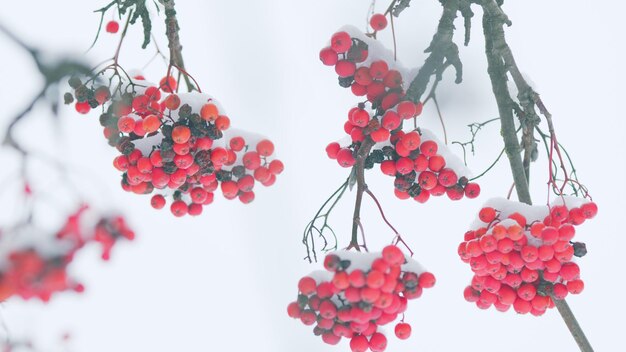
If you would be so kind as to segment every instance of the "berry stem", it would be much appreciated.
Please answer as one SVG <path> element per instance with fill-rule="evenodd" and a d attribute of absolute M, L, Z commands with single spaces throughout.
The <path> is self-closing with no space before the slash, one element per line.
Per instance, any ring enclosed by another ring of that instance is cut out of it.
<path fill-rule="evenodd" d="M 367 188 L 365 181 L 364 169 L 366 156 L 368 156 L 372 147 L 374 146 L 375 142 L 368 136 L 362 143 L 358 150 L 356 157 L 356 162 L 354 166 L 354 169 L 357 186 L 357 191 L 353 218 L 352 235 L 351 240 L 347 248 L 348 250 L 353 248 L 360 252 L 360 246 L 358 243 L 358 232 L 360 221 L 360 216 L 363 194 Z"/>
<path fill-rule="evenodd" d="M 120 37 L 120 39 L 117 47 L 115 53 L 113 60 L 114 62 L 114 66 L 118 66 L 119 58 L 120 53 L 122 45 L 127 33 L 127 29 L 128 29 L 133 12 L 132 9 L 129 12 L 124 28 Z"/>
<path fill-rule="evenodd" d="M 402 243 L 409 252 L 412 257 L 414 253 L 412 250 L 404 240 L 400 234 L 393 225 L 389 222 L 379 201 L 375 195 L 366 187 L 365 191 L 372 199 L 375 203 L 384 221 L 392 230 L 395 233 L 394 244 Z"/>
<path fill-rule="evenodd" d="M 307 255 L 305 258 L 311 263 L 313 260 L 317 262 L 317 254 L 315 248 L 315 233 L 317 232 L 320 238 L 324 241 L 324 245 L 321 251 L 331 250 L 337 248 L 337 238 L 333 230 L 328 223 L 328 218 L 330 214 L 347 189 L 349 184 L 349 177 L 323 204 L 312 219 L 305 228 L 302 241 L 307 250 Z M 333 247 L 329 249 L 328 246 L 328 241 L 323 233 L 327 228 L 332 235 L 335 243 Z M 316 223 L 318 219 L 323 219 L 322 227 L 316 224 Z M 324 211 L 329 203 L 330 205 L 324 213 Z"/>
<path fill-rule="evenodd" d="M 504 24 L 511 25 L 510 20 L 494 0 L 484 0 L 482 6 L 484 11 L 483 22 L 489 75 L 500 114 L 502 128 L 501 133 L 504 140 L 506 152 L 509 159 L 519 200 L 527 204 L 532 204 L 529 188 L 528 180 L 529 162 L 527 170 L 521 157 L 521 148 L 518 141 L 513 113 L 514 104 L 507 87 L 507 71 L 511 74 L 520 94 L 518 96 L 524 110 L 524 114 L 527 119 L 530 114 L 534 114 L 534 105 L 539 101 L 537 96 L 523 78 L 516 64 L 512 53 L 506 41 L 503 26 Z M 557 299 L 551 296 L 561 316 L 582 352 L 593 352 L 592 348 L 582 329 L 566 301 Z M 548 120 L 549 126 L 552 127 L 551 116 L 542 104 L 536 104 Z M 556 141 L 552 129 L 551 134 L 551 151 Z M 523 131 L 523 137 L 532 136 L 532 132 Z M 529 151 L 526 143 L 525 152 Z M 552 173 L 549 174 L 552 180 Z"/>

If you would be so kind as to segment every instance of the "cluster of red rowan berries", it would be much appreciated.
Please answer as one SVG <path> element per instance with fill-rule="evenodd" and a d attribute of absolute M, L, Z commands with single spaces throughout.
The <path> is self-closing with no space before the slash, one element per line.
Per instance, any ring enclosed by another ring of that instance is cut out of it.
<path fill-rule="evenodd" d="M 575 256 L 580 257 L 586 254 L 586 248 L 583 243 L 573 242 L 576 226 L 595 216 L 598 208 L 595 203 L 575 198 L 567 197 L 550 206 L 532 206 L 505 200 L 492 200 L 481 209 L 474 228 L 465 234 L 465 241 L 460 244 L 458 252 L 462 260 L 470 265 L 474 275 L 470 285 L 464 291 L 465 299 L 483 309 L 493 306 L 500 311 L 506 311 L 512 306 L 517 313 L 524 314 L 529 313 L 538 316 L 554 306 L 552 299 L 563 299 L 569 294 L 579 294 L 584 288 L 584 284 L 580 277 L 580 267 L 572 260 Z"/>
<path fill-rule="evenodd" d="M 112 95 L 107 86 L 88 86 L 75 77 L 70 80 L 76 99 L 76 111 L 86 114 L 92 108 L 102 105 L 104 111 L 100 118 L 104 133 L 110 144 L 118 149 L 121 154 L 113 162 L 115 168 L 124 173 L 121 184 L 124 190 L 138 194 L 151 194 L 157 189 L 162 190 L 151 198 L 153 208 L 160 209 L 166 205 L 165 195 L 173 197 L 170 207 L 171 212 L 176 216 L 201 214 L 204 206 L 213 202 L 215 190 L 219 187 L 226 199 L 238 198 L 245 204 L 254 200 L 253 186 L 258 182 L 265 186 L 271 186 L 284 167 L 281 161 L 273 158 L 274 146 L 270 140 L 239 132 L 229 132 L 230 120 L 216 101 L 206 94 L 198 93 L 175 93 L 178 83 L 171 77 L 164 77 L 158 86 L 149 84 L 142 76 L 136 76 L 128 87 L 131 91 Z"/>
<path fill-rule="evenodd" d="M 321 50 L 320 59 L 325 65 L 334 66 L 342 87 L 350 87 L 354 96 L 365 96 L 367 101 L 359 104 L 348 111 L 348 119 L 344 125 L 344 130 L 350 137 L 350 142 L 343 146 L 337 142 L 332 142 L 327 146 L 326 151 L 329 157 L 336 160 L 343 167 L 351 167 L 355 164 L 358 151 L 365 140 L 369 139 L 376 144 L 365 161 L 365 168 L 369 169 L 378 163 L 384 174 L 395 177 L 395 195 L 401 199 L 413 199 L 422 203 L 426 202 L 430 196 L 439 196 L 446 194 L 451 200 L 458 200 L 464 197 L 475 198 L 480 194 L 480 188 L 478 184 L 470 182 L 443 154 L 447 154 L 445 150 L 428 131 L 417 128 L 406 132 L 402 130 L 404 121 L 414 119 L 422 113 L 422 102 L 416 104 L 407 99 L 403 86 L 405 77 L 404 70 L 395 63 L 378 57 L 385 56 L 369 49 L 375 43 L 364 35 L 350 34 L 346 30 L 333 34 L 330 46 Z M 380 16 L 373 18 L 373 28 L 379 30 L 384 28 Z M 354 33 L 358 30 L 348 29 Z"/>
<path fill-rule="evenodd" d="M 81 207 L 78 211 L 68 217 L 66 221 L 59 231 L 55 233 L 50 243 L 42 243 L 40 235 L 34 238 L 32 244 L 25 241 L 14 249 L 6 250 L 6 258 L 1 258 L 4 262 L 0 271 L 0 302 L 16 295 L 24 299 L 38 298 L 47 303 L 54 293 L 70 290 L 82 292 L 85 287 L 69 278 L 67 270 L 69 265 L 79 250 L 87 243 L 96 242 L 101 244 L 103 248 L 102 258 L 108 261 L 111 249 L 118 239 L 123 238 L 130 240 L 134 239 L 134 233 L 127 225 L 123 217 L 118 216 L 108 217 L 100 217 L 96 224 L 87 225 L 84 219 L 88 207 Z M 31 228 L 23 228 L 24 232 L 36 232 Z"/>
<path fill-rule="evenodd" d="M 383 352 L 387 345 L 387 337 L 378 331 L 378 327 L 391 323 L 407 309 L 407 301 L 421 297 L 423 289 L 433 287 L 435 283 L 435 276 L 423 270 L 419 264 L 410 258 L 406 258 L 402 251 L 397 246 L 391 245 L 384 248 L 382 253 L 336 252 L 327 255 L 324 262 L 325 271 L 318 271 L 302 278 L 298 284 L 299 295 L 297 300 L 288 305 L 288 315 L 308 326 L 315 325 L 314 333 L 322 338 L 325 343 L 333 345 L 338 344 L 343 337 L 350 340 L 350 347 L 353 352 L 364 352 L 369 349 L 375 352 Z M 395 334 L 400 339 L 407 339 L 412 332 L 409 324 L 400 321 L 395 328 Z"/>

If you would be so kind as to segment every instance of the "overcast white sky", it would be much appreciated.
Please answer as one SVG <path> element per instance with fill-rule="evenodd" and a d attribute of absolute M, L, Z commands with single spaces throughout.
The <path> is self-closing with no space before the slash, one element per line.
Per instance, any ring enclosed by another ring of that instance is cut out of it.
<path fill-rule="evenodd" d="M 45 346 L 52 346 L 63 331 L 73 332 L 73 352 L 136 351 L 348 351 L 347 342 L 339 347 L 327 346 L 304 325 L 287 317 L 286 305 L 297 296 L 296 280 L 318 267 L 303 261 L 302 230 L 324 200 L 341 184 L 348 173 L 324 155 L 325 144 L 343 136 L 342 126 L 348 109 L 357 101 L 336 84 L 336 74 L 318 61 L 318 52 L 337 28 L 348 23 L 364 28 L 369 0 L 267 1 L 177 1 L 185 63 L 205 91 L 221 101 L 235 125 L 270 136 L 287 168 L 274 187 L 260 190 L 251 206 L 220 199 L 200 217 L 179 219 L 150 208 L 148 198 L 124 193 L 118 186 L 119 175 L 110 165 L 116 152 L 105 144 L 96 114 L 78 116 L 69 108 L 62 108 L 62 146 L 55 145 L 47 110 L 37 108 L 19 132 L 35 148 L 45 148 L 96 180 L 88 191 L 97 203 L 117 206 L 125 212 L 137 231 L 137 242 L 118 245 L 109 264 L 101 263 L 96 248 L 89 249 L 76 260 L 72 272 L 86 283 L 87 291 L 83 295 L 62 294 L 48 304 L 11 300 L 3 305 L 2 314 L 14 335 L 33 335 Z M 506 1 L 505 9 L 514 24 L 506 33 L 520 67 L 532 80 L 554 116 L 558 135 L 575 159 L 579 174 L 601 208 L 598 217 L 577 229 L 577 239 L 588 243 L 589 254 L 580 261 L 586 291 L 568 300 L 597 351 L 616 351 L 623 348 L 624 291 L 626 286 L 619 272 L 626 243 L 623 226 L 625 190 L 623 88 L 626 77 L 622 17 L 626 6 L 620 0 L 524 1 Z M 457 258 L 456 247 L 480 206 L 489 197 L 506 195 L 511 181 L 507 162 L 503 162 L 481 181 L 482 197 L 453 203 L 442 198 L 423 205 L 394 198 L 392 180 L 375 171 L 367 175 L 370 188 L 377 194 L 392 221 L 416 250 L 416 258 L 438 276 L 437 286 L 412 303 L 406 318 L 415 328 L 413 336 L 405 342 L 392 338 L 387 351 L 573 351 L 577 348 L 555 309 L 541 318 L 480 310 L 463 300 L 462 291 L 471 277 L 470 269 Z M 0 21 L 34 45 L 56 51 L 83 52 L 92 41 L 99 16 L 91 12 L 105 3 L 96 1 L 0 1 Z M 451 140 L 466 140 L 469 133 L 464 125 L 498 116 L 487 74 L 478 8 L 471 45 L 460 50 L 465 69 L 465 83 L 454 86 L 452 73 L 448 71 L 439 93 Z M 27 56 L 1 35 L 0 122 L 4 125 L 34 95 L 40 83 Z M 396 22 L 399 59 L 408 67 L 420 66 L 442 10 L 437 1 L 415 1 Z M 477 174 L 494 159 L 502 145 L 496 125 L 484 132 L 469 165 Z M 393 237 L 367 199 L 362 218 L 372 248 L 386 244 Z M 142 67 L 155 52 L 151 45 L 144 53 L 139 49 L 140 35 L 137 26 L 122 49 L 121 60 L 126 68 Z M 330 220 L 345 245 L 348 240 L 354 194 L 347 194 Z M 545 200 L 546 167 L 544 153 L 532 174 L 534 198 Z M 112 55 L 118 38 L 105 34 L 88 57 L 95 63 Z M 0 150 L 0 175 L 7 175 L 17 162 L 5 149 Z M 438 121 L 431 105 L 420 118 L 423 126 L 439 133 Z M 18 209 L 5 193 L 0 206 L 3 222 Z M 153 18 L 159 46 L 166 48 L 162 18 Z M 156 60 L 146 71 L 156 80 L 164 74 L 164 66 Z M 379 39 L 391 46 L 388 30 Z M 389 2 L 378 2 L 377 10 L 382 12 Z"/>

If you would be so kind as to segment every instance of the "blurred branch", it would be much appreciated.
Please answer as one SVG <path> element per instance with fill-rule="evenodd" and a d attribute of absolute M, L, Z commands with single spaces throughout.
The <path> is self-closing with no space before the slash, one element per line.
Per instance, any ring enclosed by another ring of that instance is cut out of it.
<path fill-rule="evenodd" d="M 14 128 L 34 107 L 39 101 L 45 99 L 46 93 L 50 87 L 57 85 L 63 78 L 77 74 L 86 74 L 91 70 L 85 64 L 69 57 L 64 57 L 57 60 L 45 60 L 39 50 L 29 45 L 12 32 L 0 22 L 0 32 L 16 44 L 20 48 L 28 53 L 36 65 L 39 72 L 44 79 L 44 85 L 31 101 L 27 104 L 25 108 L 16 115 L 11 121 L 8 126 L 1 144 L 14 148 L 24 156 L 27 152 L 18 144 L 13 135 Z M 55 115 L 57 111 L 57 98 L 55 95 L 49 103 L 52 110 Z"/>

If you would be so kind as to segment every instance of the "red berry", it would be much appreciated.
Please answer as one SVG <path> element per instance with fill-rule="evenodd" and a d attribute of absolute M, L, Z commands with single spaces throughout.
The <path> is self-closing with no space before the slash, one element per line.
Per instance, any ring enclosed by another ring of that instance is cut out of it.
<path fill-rule="evenodd" d="M 415 131 L 408 133 L 401 137 L 400 141 L 403 145 L 406 148 L 411 151 L 415 150 L 419 147 L 421 142 L 421 138 L 419 134 Z"/>
<path fill-rule="evenodd" d="M 451 187 L 457 184 L 458 178 L 455 172 L 451 169 L 445 168 L 440 171 L 438 178 L 438 182 L 445 187 Z M 431 160 L 433 159 L 432 157 Z"/>
<path fill-rule="evenodd" d="M 161 209 L 165 206 L 166 202 L 165 198 L 161 195 L 157 195 L 159 194 L 155 195 L 151 198 L 151 206 L 155 209 Z"/>
<path fill-rule="evenodd" d="M 387 88 L 394 89 L 401 87 L 403 82 L 402 80 L 402 76 L 400 72 L 396 70 L 389 70 L 387 74 L 383 80 L 383 83 Z"/>
<path fill-rule="evenodd" d="M 356 335 L 351 339 L 350 343 L 350 347 L 352 351 L 353 352 L 365 352 L 367 351 L 369 347 L 369 343 L 366 337 L 362 335 Z"/>
<path fill-rule="evenodd" d="M 242 160 L 244 165 L 246 169 L 250 170 L 254 170 L 260 167 L 261 161 L 260 157 L 258 153 L 254 151 L 250 151 L 250 152 L 245 153 Z"/>
<path fill-rule="evenodd" d="M 422 189 L 429 190 L 433 190 L 437 185 L 438 179 L 437 181 L 437 176 L 433 173 L 428 171 L 424 171 L 419 174 L 418 178 L 418 182 L 422 188 Z"/>
<path fill-rule="evenodd" d="M 343 148 L 338 152 L 337 157 L 337 162 L 343 167 L 352 167 L 356 162 L 351 150 L 346 148 Z"/>
<path fill-rule="evenodd" d="M 373 78 L 381 80 L 387 75 L 388 71 L 389 70 L 388 65 L 385 61 L 380 60 L 378 61 L 374 61 L 370 66 L 370 73 Z"/>
<path fill-rule="evenodd" d="M 208 103 L 203 105 L 200 111 L 200 115 L 203 120 L 208 121 L 216 121 L 219 116 L 219 111 L 218 106 L 212 103 Z"/>
<path fill-rule="evenodd" d="M 170 209 L 173 214 L 177 217 L 181 217 L 187 214 L 188 212 L 188 207 L 186 203 L 180 200 L 175 200 L 171 205 Z"/>
<path fill-rule="evenodd" d="M 284 170 L 284 166 L 283 162 L 277 159 L 273 160 L 269 163 L 269 170 L 273 175 L 271 176 L 281 174 Z"/>
<path fill-rule="evenodd" d="M 384 352 L 387 346 L 387 338 L 382 334 L 378 332 L 376 332 L 371 336 L 369 344 L 370 349 L 374 352 Z"/>
<path fill-rule="evenodd" d="M 387 129 L 383 128 L 380 128 L 370 133 L 370 137 L 373 141 L 377 143 L 386 141 L 390 138 L 390 133 Z"/>
<path fill-rule="evenodd" d="M 387 25 L 387 20 L 384 14 L 374 14 L 370 19 L 370 24 L 372 28 L 376 31 L 379 31 L 385 29 Z"/>
<path fill-rule="evenodd" d="M 356 66 L 353 62 L 346 60 L 339 60 L 335 66 L 335 71 L 339 76 L 340 77 L 344 78 L 348 77 L 353 76 L 356 70 Z"/>
<path fill-rule="evenodd" d="M 298 288 L 301 293 L 305 295 L 309 295 L 315 292 L 317 286 L 316 282 L 313 278 L 306 276 L 308 277 L 305 277 L 301 278 L 298 284 Z"/>
<path fill-rule="evenodd" d="M 399 103 L 397 108 L 398 114 L 402 119 L 408 119 L 412 118 L 416 115 L 417 111 L 416 106 L 413 102 L 409 101 L 404 101 Z"/>
<path fill-rule="evenodd" d="M 480 188 L 479 184 L 470 182 L 465 187 L 464 193 L 467 198 L 472 199 L 477 198 L 480 194 Z"/>
<path fill-rule="evenodd" d="M 573 294 L 577 294 L 581 293 L 584 289 L 584 282 L 581 280 L 574 280 L 573 281 L 569 281 L 566 285 L 569 292 L 569 293 Z"/>
<path fill-rule="evenodd" d="M 327 48 L 322 49 L 319 54 L 319 57 L 323 64 L 327 66 L 333 66 L 337 63 L 338 59 L 338 55 L 337 52 L 330 47 L 325 47 Z"/>
<path fill-rule="evenodd" d="M 297 302 L 293 302 L 288 305 L 287 310 L 289 317 L 290 317 L 295 319 L 300 318 L 302 312 L 301 311 L 299 304 Z"/>
<path fill-rule="evenodd" d="M 383 259 L 390 265 L 400 265 L 405 263 L 405 257 L 403 253 L 397 246 L 393 245 L 388 245 L 383 249 L 382 254 Z"/>
<path fill-rule="evenodd" d="M 432 157 L 436 155 L 438 150 L 438 147 L 436 142 L 432 141 L 424 141 L 420 146 L 420 150 L 422 154 L 423 154 L 427 157 Z"/>
<path fill-rule="evenodd" d="M 355 82 L 363 86 L 367 86 L 371 84 L 373 80 L 370 74 L 369 68 L 367 67 L 361 67 L 356 70 L 354 77 Z"/>
<path fill-rule="evenodd" d="M 173 76 L 166 76 L 168 77 L 164 77 L 160 80 L 159 87 L 161 90 L 167 93 L 170 93 L 176 90 L 177 86 L 177 83 Z"/>
<path fill-rule="evenodd" d="M 446 163 L 445 159 L 440 155 L 434 155 L 429 158 L 429 169 L 435 172 L 439 172 L 440 171 L 445 167 Z"/>
<path fill-rule="evenodd" d="M 397 160 L 395 164 L 395 168 L 397 172 L 403 175 L 409 174 L 412 170 L 413 172 L 414 165 L 412 160 L 406 157 L 402 157 Z"/>
<path fill-rule="evenodd" d="M 188 208 L 188 214 L 191 216 L 200 216 L 203 210 L 203 206 L 201 204 L 193 203 L 194 204 L 190 204 Z"/>
<path fill-rule="evenodd" d="M 432 273 L 428 272 L 424 272 L 419 276 L 418 283 L 422 288 L 430 288 L 434 286 L 436 281 L 435 277 Z"/>
<path fill-rule="evenodd" d="M 390 131 L 392 131 L 396 129 L 400 126 L 401 122 L 400 116 L 396 113 L 392 111 L 387 111 L 383 116 L 381 122 L 382 127 Z"/>
<path fill-rule="evenodd" d="M 135 125 L 135 120 L 130 117 L 126 116 L 121 118 L 118 121 L 118 129 L 123 133 L 130 133 L 134 131 Z"/>
<path fill-rule="evenodd" d="M 566 285 L 560 283 L 556 283 L 553 287 L 553 293 L 555 298 L 558 299 L 565 299 L 568 294 L 568 289 Z"/>
<path fill-rule="evenodd" d="M 215 121 L 215 126 L 221 131 L 223 131 L 229 128 L 230 126 L 230 120 L 227 116 L 223 115 L 220 115 Z"/>
<path fill-rule="evenodd" d="M 395 334 L 399 339 L 404 340 L 408 339 L 410 337 L 412 330 L 410 324 L 405 323 L 401 322 L 403 323 L 398 323 L 395 327 L 394 332 L 395 330 Z"/>
<path fill-rule="evenodd" d="M 91 109 L 91 108 L 88 102 L 76 102 L 75 107 L 76 111 L 81 114 L 88 114 Z"/>
<path fill-rule="evenodd" d="M 118 32 L 119 28 L 119 24 L 117 21 L 113 20 L 112 20 L 107 23 L 105 28 L 106 32 L 111 33 L 113 34 Z"/>
<path fill-rule="evenodd" d="M 257 152 L 262 156 L 268 157 L 269 156 L 273 154 L 274 150 L 274 146 L 272 142 L 270 140 L 264 139 L 259 142 L 256 147 Z"/>
<path fill-rule="evenodd" d="M 175 143 L 181 143 L 179 144 L 186 143 L 191 137 L 191 130 L 186 126 L 177 126 L 173 128 L 172 133 L 172 138 Z"/>
<path fill-rule="evenodd" d="M 581 207 L 582 212 L 586 219 L 590 219 L 596 216 L 598 209 L 596 203 L 592 202 L 584 204 Z"/>
<path fill-rule="evenodd" d="M 164 105 L 167 109 L 174 110 L 178 109 L 180 105 L 181 101 L 179 97 L 175 94 L 171 94 L 166 97 L 164 101 Z"/>
<path fill-rule="evenodd" d="M 341 337 L 336 335 L 332 332 L 326 332 L 322 334 L 322 340 L 327 344 L 332 345 L 336 345 L 340 342 L 341 338 Z"/>
<path fill-rule="evenodd" d="M 479 218 L 482 222 L 486 223 L 490 223 L 491 222 L 495 219 L 497 214 L 496 213 L 495 209 L 490 207 L 485 207 L 480 210 L 479 214 Z"/>
<path fill-rule="evenodd" d="M 229 199 L 233 199 L 237 196 L 239 192 L 239 188 L 236 182 L 232 181 L 225 181 L 221 183 L 221 189 L 224 196 Z"/>
<path fill-rule="evenodd" d="M 347 32 L 338 32 L 333 35 L 331 39 L 331 47 L 335 52 L 340 54 L 347 52 L 350 48 L 352 44 L 352 40 L 350 36 Z"/>

